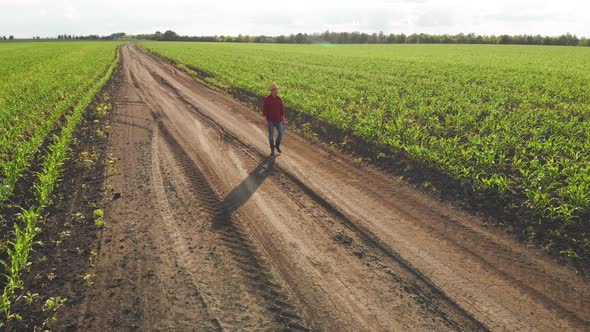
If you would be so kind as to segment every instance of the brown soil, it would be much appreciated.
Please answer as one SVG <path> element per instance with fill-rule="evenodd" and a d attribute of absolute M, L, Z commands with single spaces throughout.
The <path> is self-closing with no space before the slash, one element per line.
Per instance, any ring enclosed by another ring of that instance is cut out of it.
<path fill-rule="evenodd" d="M 311 140 L 325 145 L 329 149 L 335 149 L 353 156 L 356 161 L 369 164 L 382 171 L 395 177 L 399 177 L 419 191 L 440 201 L 477 216 L 485 227 L 492 228 L 530 246 L 534 246 L 560 263 L 575 268 L 577 272 L 586 276 L 590 275 L 590 251 L 584 244 L 585 235 L 590 231 L 588 223 L 573 223 L 564 227 L 561 221 L 552 222 L 542 218 L 524 204 L 513 204 L 517 202 L 525 202 L 526 198 L 523 193 L 511 192 L 501 194 L 492 190 L 488 191 L 477 190 L 472 183 L 459 181 L 446 174 L 436 167 L 425 165 L 413 159 L 402 151 L 393 151 L 386 146 L 377 142 L 370 142 L 347 131 L 325 122 L 319 121 L 305 112 L 287 107 L 290 131 L 294 131 Z M 244 89 L 224 84 L 218 84 L 216 80 L 210 80 L 211 74 L 196 67 L 178 63 L 175 59 L 164 56 L 146 48 L 142 49 L 187 72 L 203 84 L 215 90 L 231 96 L 252 109 L 259 110 L 262 106 L 262 98 Z M 590 220 L 590 214 L 579 215 L 578 220 Z M 573 250 L 575 257 L 568 253 Z"/>
<path fill-rule="evenodd" d="M 54 192 L 53 204 L 46 210 L 46 218 L 40 225 L 42 231 L 36 238 L 33 250 L 30 254 L 31 267 L 22 273 L 25 295 L 36 294 L 33 303 L 29 305 L 23 296 L 13 304 L 13 310 L 24 317 L 23 321 L 15 320 L 9 322 L 6 329 L 10 331 L 30 331 L 43 327 L 43 323 L 53 313 L 43 312 L 43 304 L 51 297 L 59 296 L 67 299 L 68 305 L 73 305 L 83 297 L 87 287 L 87 281 L 82 278 L 86 273 L 91 273 L 99 228 L 94 226 L 93 212 L 101 204 L 105 170 L 107 161 L 107 137 L 97 135 L 97 130 L 104 131 L 109 124 L 108 118 L 98 116 L 95 110 L 99 103 L 109 103 L 108 96 L 114 92 L 115 84 L 108 84 L 97 96 L 86 112 L 77 129 L 75 138 L 71 145 L 70 157 L 64 164 L 65 173 L 61 183 Z M 36 179 L 34 171 L 41 167 L 38 159 L 34 164 L 33 168 L 18 185 L 15 191 L 15 205 L 25 207 L 29 206 L 35 201 L 30 189 Z M 0 211 L 1 215 L 7 220 L 7 225 L 17 222 L 17 215 L 21 210 L 16 207 L 8 207 Z M 82 152 L 88 152 L 94 155 L 93 162 L 88 164 L 83 163 L 79 157 Z M 7 226 L 4 235 L 13 237 L 12 228 Z"/>
<path fill-rule="evenodd" d="M 383 331 L 430 330 L 590 330 L 590 289 L 582 277 L 502 235 L 482 228 L 480 220 L 418 192 L 396 178 L 370 166 L 355 163 L 352 158 L 309 141 L 287 130 L 281 155 L 269 157 L 263 118 L 232 99 L 198 84 L 190 76 L 131 45 L 122 47 L 122 67 L 113 98 L 115 109 L 108 151 L 116 161 L 116 171 L 105 184 L 121 195 L 105 207 L 106 228 L 99 233 L 94 286 L 73 289 L 55 330 L 109 331 L 114 330 L 315 330 L 338 331 L 376 330 Z"/>

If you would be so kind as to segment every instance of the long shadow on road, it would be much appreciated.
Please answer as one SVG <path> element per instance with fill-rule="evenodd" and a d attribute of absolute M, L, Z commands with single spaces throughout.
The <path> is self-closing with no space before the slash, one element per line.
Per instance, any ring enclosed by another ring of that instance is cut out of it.
<path fill-rule="evenodd" d="M 225 197 L 221 203 L 221 208 L 214 219 L 212 225 L 213 229 L 219 229 L 228 226 L 231 222 L 231 214 L 247 202 L 252 196 L 264 181 L 272 172 L 274 168 L 276 156 L 267 156 L 261 160 L 261 161 L 253 171 L 236 187 Z"/>

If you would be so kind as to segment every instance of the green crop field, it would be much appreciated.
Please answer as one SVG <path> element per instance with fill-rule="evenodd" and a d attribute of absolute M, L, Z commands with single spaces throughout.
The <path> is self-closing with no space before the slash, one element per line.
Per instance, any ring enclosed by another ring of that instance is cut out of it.
<path fill-rule="evenodd" d="M 588 231 L 590 222 L 590 69 L 590 48 L 487 45 L 304 45 L 143 42 L 143 46 L 179 64 L 198 69 L 206 73 L 204 82 L 222 88 L 237 88 L 256 96 L 266 95 L 268 83 L 274 82 L 279 85 L 287 107 L 298 110 L 363 139 L 389 148 L 393 152 L 401 152 L 422 165 L 436 168 L 465 186 L 508 199 L 512 208 L 526 209 L 537 223 L 551 225 L 551 238 L 565 240 L 574 248 L 561 251 L 568 256 L 586 255 L 590 250 Z"/>
<path fill-rule="evenodd" d="M 0 298 L 0 329 L 4 322 L 19 316 L 11 311 L 13 301 L 23 298 L 24 288 L 19 274 L 30 265 L 29 256 L 36 235 L 40 232 L 44 208 L 51 203 L 51 193 L 61 177 L 61 172 L 75 128 L 87 107 L 109 78 L 118 62 L 117 42 L 63 42 L 33 43 L 23 42 L 0 44 L 0 129 L 0 209 L 13 204 L 11 199 L 16 184 L 33 165 L 33 161 L 37 160 L 34 184 L 30 189 L 30 196 L 13 225 L 6 225 L 4 217 L 0 219 L 3 232 L 0 237 L 0 284 L 2 291 Z"/>
<path fill-rule="evenodd" d="M 90 42 L 68 43 L 28 43 L 0 43 L 0 119 L 0 205 L 10 198 L 16 182 L 28 168 L 32 159 L 51 131 L 56 128 L 59 119 L 74 105 L 83 98 L 95 93 L 93 87 L 104 75 L 115 56 L 116 43 L 94 43 Z"/>

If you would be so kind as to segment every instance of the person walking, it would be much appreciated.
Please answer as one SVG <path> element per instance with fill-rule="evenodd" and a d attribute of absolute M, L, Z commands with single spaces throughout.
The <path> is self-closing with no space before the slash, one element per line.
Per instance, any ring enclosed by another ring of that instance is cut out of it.
<path fill-rule="evenodd" d="M 270 96 L 265 97 L 263 107 L 263 116 L 267 119 L 269 142 L 271 151 L 271 155 L 275 155 L 275 148 L 278 153 L 282 153 L 280 146 L 282 138 L 285 128 L 286 116 L 283 103 L 282 98 L 278 96 L 278 87 L 273 83 L 270 87 Z M 275 145 L 274 134 L 274 129 L 276 128 L 278 133 Z"/>

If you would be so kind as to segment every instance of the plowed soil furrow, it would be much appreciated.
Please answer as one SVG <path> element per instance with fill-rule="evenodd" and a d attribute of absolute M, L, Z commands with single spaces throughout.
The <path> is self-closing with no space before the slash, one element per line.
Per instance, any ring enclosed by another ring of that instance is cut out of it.
<path fill-rule="evenodd" d="M 354 162 L 349 157 L 323 148 L 287 131 L 283 155 L 267 156 L 266 130 L 260 116 L 232 100 L 195 82 L 191 77 L 133 45 L 122 47 L 122 72 L 118 94 L 112 98 L 116 106 L 110 153 L 117 158 L 117 173 L 109 178 L 109 185 L 122 195 L 106 207 L 108 225 L 102 233 L 97 261 L 97 281 L 82 303 L 72 307 L 70 315 L 80 314 L 79 329 L 92 331 L 115 330 L 251 330 L 401 331 L 416 330 L 590 330 L 590 290 L 581 277 L 501 235 L 486 230 L 476 218 L 420 194 L 391 176 Z"/>

